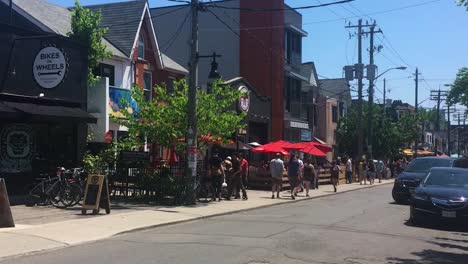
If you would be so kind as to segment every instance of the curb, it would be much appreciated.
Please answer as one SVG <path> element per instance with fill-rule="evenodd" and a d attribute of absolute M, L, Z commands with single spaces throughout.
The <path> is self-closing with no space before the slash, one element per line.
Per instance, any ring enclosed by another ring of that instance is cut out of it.
<path fill-rule="evenodd" d="M 147 226 L 119 232 L 111 236 L 112 237 L 126 234 L 141 231 L 172 225 L 175 225 L 189 222 L 202 220 L 215 217 L 228 215 L 260 209 L 268 208 L 288 204 L 297 203 L 310 200 L 321 198 L 334 195 L 344 194 L 350 192 L 366 189 L 382 186 L 390 184 L 393 184 L 393 182 L 385 182 L 387 183 L 382 183 L 378 185 L 370 185 L 358 189 L 348 190 L 340 192 L 335 193 L 323 194 L 318 196 L 310 197 L 299 200 L 295 200 L 285 201 L 280 203 L 264 205 L 256 207 L 249 208 L 236 210 L 227 212 L 212 214 L 213 215 L 200 216 L 189 219 L 170 222 L 166 223 Z"/>

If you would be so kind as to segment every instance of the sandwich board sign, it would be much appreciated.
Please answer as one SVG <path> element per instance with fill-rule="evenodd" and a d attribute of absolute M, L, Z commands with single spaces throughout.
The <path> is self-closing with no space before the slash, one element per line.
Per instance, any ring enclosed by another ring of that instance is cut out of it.
<path fill-rule="evenodd" d="M 108 182 L 106 176 L 102 175 L 91 174 L 88 177 L 85 190 L 84 201 L 82 207 L 82 214 L 86 214 L 88 210 L 92 210 L 92 214 L 98 214 L 101 208 L 105 209 L 106 213 L 109 214 L 111 210 L 110 207 L 110 200 L 108 186 Z"/>

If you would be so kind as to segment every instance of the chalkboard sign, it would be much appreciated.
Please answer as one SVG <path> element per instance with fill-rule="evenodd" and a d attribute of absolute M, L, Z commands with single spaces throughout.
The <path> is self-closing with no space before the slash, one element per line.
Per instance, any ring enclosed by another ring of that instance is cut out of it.
<path fill-rule="evenodd" d="M 86 214 L 87 210 L 92 210 L 93 214 L 98 214 L 100 208 L 105 209 L 107 214 L 111 213 L 110 212 L 110 202 L 108 188 L 107 178 L 102 175 L 89 175 L 87 181 L 85 192 L 84 202 L 82 208 L 82 214 Z"/>

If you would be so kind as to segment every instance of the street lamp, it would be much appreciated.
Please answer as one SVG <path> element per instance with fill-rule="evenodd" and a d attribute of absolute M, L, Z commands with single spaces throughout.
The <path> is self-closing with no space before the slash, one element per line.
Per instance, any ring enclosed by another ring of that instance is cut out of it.
<path fill-rule="evenodd" d="M 405 70 L 408 68 L 404 66 L 399 66 L 401 67 L 396 67 L 388 69 L 383 72 L 376 77 L 375 77 L 374 81 L 376 80 L 383 75 L 388 72 L 392 70 Z"/>
<path fill-rule="evenodd" d="M 369 103 L 368 112 L 368 150 L 370 158 L 372 158 L 372 110 L 373 100 L 374 86 L 374 82 L 380 77 L 386 73 L 392 70 L 405 70 L 408 68 L 404 66 L 400 66 L 398 67 L 394 67 L 386 70 L 377 76 L 373 78 L 370 78 L 369 93 L 369 100 L 368 105 Z M 385 110 L 385 97 L 383 102 L 384 108 Z M 384 93 L 385 95 L 385 90 Z"/>

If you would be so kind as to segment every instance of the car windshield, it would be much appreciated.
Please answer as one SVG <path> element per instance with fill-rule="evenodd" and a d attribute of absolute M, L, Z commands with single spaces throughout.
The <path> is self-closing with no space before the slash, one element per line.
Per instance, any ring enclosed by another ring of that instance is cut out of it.
<path fill-rule="evenodd" d="M 411 162 L 408 166 L 405 171 L 408 172 L 425 172 L 429 170 L 430 168 L 435 167 L 450 167 L 450 160 L 448 159 L 435 158 L 433 159 L 416 159 Z"/>
<path fill-rule="evenodd" d="M 429 186 L 440 186 L 449 187 L 464 188 L 468 188 L 468 170 L 464 171 L 439 170 L 435 170 L 430 172 L 424 181 L 424 185 Z"/>

